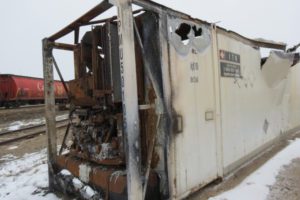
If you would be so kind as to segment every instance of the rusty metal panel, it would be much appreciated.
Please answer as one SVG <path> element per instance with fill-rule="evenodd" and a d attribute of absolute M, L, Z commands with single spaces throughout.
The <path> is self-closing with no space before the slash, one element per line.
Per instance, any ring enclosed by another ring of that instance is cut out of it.
<path fill-rule="evenodd" d="M 104 26 L 106 26 L 107 36 L 105 39 L 106 47 L 107 65 L 109 66 L 110 70 L 110 78 L 109 76 L 110 85 L 112 85 L 113 95 L 113 101 L 116 102 L 121 102 L 122 98 L 121 93 L 121 86 L 120 65 L 120 61 L 118 48 L 119 44 L 118 31 L 117 24 L 115 23 L 108 23 Z"/>
<path fill-rule="evenodd" d="M 168 23 L 171 28 L 169 28 L 171 77 L 172 83 L 172 105 L 176 116 L 178 116 L 182 119 L 182 132 L 177 134 L 174 139 L 175 145 L 175 165 L 176 167 L 174 176 L 176 177 L 176 198 L 180 198 L 184 197 L 200 186 L 210 182 L 216 178 L 218 173 L 216 151 L 215 107 L 214 92 L 213 51 L 211 37 L 211 33 L 209 27 L 184 20 L 169 18 Z M 180 27 L 183 23 L 187 26 L 185 31 L 183 31 L 186 35 L 177 32 L 176 27 Z M 206 113 L 211 113 L 211 120 L 205 118 Z M 176 119 L 175 123 L 181 121 Z"/>

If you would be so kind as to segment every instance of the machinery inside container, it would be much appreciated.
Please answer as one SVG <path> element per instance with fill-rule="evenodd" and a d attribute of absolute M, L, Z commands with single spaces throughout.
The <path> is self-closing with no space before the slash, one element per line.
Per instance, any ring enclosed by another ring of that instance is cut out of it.
<path fill-rule="evenodd" d="M 91 31 L 86 32 L 74 49 L 75 79 L 69 82 L 69 91 L 71 99 L 72 110 L 70 112 L 70 124 L 69 129 L 72 136 L 72 142 L 69 153 L 63 155 L 59 155 L 56 160 L 57 170 L 67 169 L 71 174 L 71 176 L 77 177 L 82 181 L 91 186 L 97 191 L 99 195 L 108 199 L 127 199 L 125 145 L 127 141 L 124 139 L 123 122 L 123 114 L 121 85 L 123 84 L 120 73 L 120 54 L 119 47 L 118 24 L 116 20 L 109 20 L 99 25 L 94 26 Z M 154 149 L 154 144 L 157 127 L 158 118 L 154 106 L 156 99 L 156 94 L 145 70 L 144 62 L 145 54 L 153 61 L 153 68 L 156 74 L 160 74 L 158 41 L 157 37 L 158 31 L 157 16 L 150 12 L 144 12 L 134 18 L 136 24 L 135 45 L 136 64 L 138 92 L 138 97 L 140 121 L 141 160 L 142 172 L 144 174 L 148 171 L 149 176 L 142 182 L 148 185 L 147 190 L 146 199 L 160 199 L 159 176 L 154 170 L 161 159 Z M 66 177 L 58 174 L 56 178 L 59 189 L 70 194 L 76 194 L 76 188 Z M 147 47 L 143 53 L 143 45 Z M 137 41 L 141 39 L 142 45 Z"/>

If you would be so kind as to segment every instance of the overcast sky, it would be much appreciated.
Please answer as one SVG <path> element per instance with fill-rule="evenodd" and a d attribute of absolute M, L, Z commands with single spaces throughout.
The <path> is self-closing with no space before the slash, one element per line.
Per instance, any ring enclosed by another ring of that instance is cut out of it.
<path fill-rule="evenodd" d="M 1 26 L 0 31 L 0 73 L 9 73 L 30 76 L 42 77 L 42 59 L 41 42 L 42 38 L 49 36 L 62 28 L 80 16 L 99 2 L 98 0 L 28 0 L 24 1 L 18 0 L 7 0 L 1 2 L 0 11 Z M 300 0 L 251 0 L 246 1 L 236 0 L 211 0 L 207 1 L 195 0 L 156 0 L 156 2 L 166 5 L 172 8 L 186 13 L 194 17 L 211 22 L 219 22 L 218 25 L 228 29 L 232 30 L 250 38 L 262 38 L 284 42 L 291 46 L 300 42 Z M 57 60 L 64 75 L 67 80 L 73 78 L 73 72 L 71 64 L 72 54 L 69 52 L 62 53 L 60 51 L 55 53 Z M 66 42 L 71 38 L 65 38 Z"/>

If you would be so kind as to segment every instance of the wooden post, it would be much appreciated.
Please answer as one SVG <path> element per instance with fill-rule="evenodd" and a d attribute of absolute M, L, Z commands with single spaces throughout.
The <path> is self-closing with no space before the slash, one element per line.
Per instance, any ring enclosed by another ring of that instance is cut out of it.
<path fill-rule="evenodd" d="M 44 82 L 44 86 L 45 108 L 46 130 L 48 141 L 48 164 L 49 182 L 49 186 L 50 190 L 54 188 L 54 183 L 53 164 L 57 155 L 57 144 L 55 113 L 55 104 L 54 87 L 53 70 L 52 47 L 51 47 L 47 38 L 46 38 L 42 40 L 43 46 L 43 64 Z"/>

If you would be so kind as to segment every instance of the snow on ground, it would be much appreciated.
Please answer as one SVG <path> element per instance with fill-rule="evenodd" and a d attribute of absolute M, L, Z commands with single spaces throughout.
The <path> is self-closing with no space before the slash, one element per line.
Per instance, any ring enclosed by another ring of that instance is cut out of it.
<path fill-rule="evenodd" d="M 276 177 L 284 165 L 290 164 L 293 159 L 300 157 L 300 139 L 296 139 L 290 142 L 288 146 L 277 154 L 261 167 L 249 176 L 241 183 L 236 187 L 217 196 L 209 198 L 209 200 L 254 200 L 252 199 L 259 200 L 265 200 L 269 192 L 269 187 L 276 182 Z"/>
<path fill-rule="evenodd" d="M 12 131 L 20 129 L 25 127 L 38 125 L 45 124 L 45 119 L 43 118 L 39 118 L 37 119 L 32 119 L 16 121 L 11 123 L 7 124 L 0 125 L 0 135 L 1 133 L 1 132 L 10 131 Z M 62 114 L 64 115 L 60 115 L 56 116 L 56 120 L 58 121 L 63 120 L 68 118 L 68 114 Z"/>
<path fill-rule="evenodd" d="M 18 158 L 10 154 L 4 156 L 0 158 L 0 200 L 45 200 L 56 200 L 60 199 L 53 193 L 47 193 L 48 179 L 48 174 L 46 149 L 42 150 L 42 151 L 30 154 L 26 154 L 22 157 Z M 236 187 L 215 197 L 211 197 L 209 200 L 256 200 L 265 200 L 269 192 L 269 187 L 275 183 L 277 174 L 283 166 L 289 164 L 294 159 L 300 157 L 300 139 L 296 139 L 290 143 L 290 144 L 261 167 L 249 176 L 241 183 Z"/>
<path fill-rule="evenodd" d="M 6 149 L 10 150 L 13 150 L 18 148 L 18 146 L 11 146 Z"/>
<path fill-rule="evenodd" d="M 7 155 L 0 158 L 1 163 L 0 166 L 0 199 L 11 200 L 55 200 L 60 199 L 52 193 L 47 193 L 48 181 L 48 174 L 46 150 L 45 149 L 39 152 L 30 154 L 26 154 L 21 158 L 17 158 L 12 155 Z"/>

